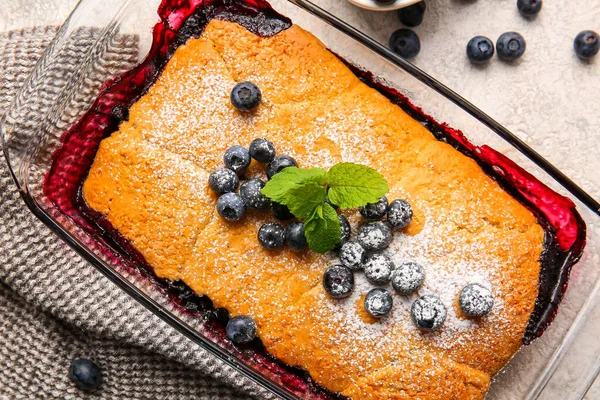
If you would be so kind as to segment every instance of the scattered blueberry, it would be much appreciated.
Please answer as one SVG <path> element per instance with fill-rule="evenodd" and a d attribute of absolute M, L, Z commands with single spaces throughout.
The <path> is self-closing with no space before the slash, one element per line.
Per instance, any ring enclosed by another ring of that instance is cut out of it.
<path fill-rule="evenodd" d="M 338 213 L 338 218 L 340 223 L 341 229 L 341 238 L 339 243 L 335 246 L 334 250 L 338 251 L 339 250 L 341 249 L 342 245 L 346 243 L 350 238 L 351 233 L 351 229 L 350 225 L 348 221 L 343 215 L 339 214 Z"/>
<path fill-rule="evenodd" d="M 285 239 L 285 233 L 284 229 L 280 224 L 271 222 L 266 224 L 262 225 L 258 232 L 258 241 L 264 248 L 269 249 L 274 249 L 283 246 Z"/>
<path fill-rule="evenodd" d="M 231 92 L 230 99 L 233 106 L 240 111 L 251 111 L 258 107 L 262 98 L 261 92 L 257 85 L 251 82 L 242 82 L 235 85 Z"/>
<path fill-rule="evenodd" d="M 243 174 L 249 166 L 251 162 L 251 158 L 249 153 L 247 149 L 239 145 L 235 145 L 228 149 L 225 153 L 223 159 L 226 167 L 230 169 L 239 175 Z"/>
<path fill-rule="evenodd" d="M 267 175 L 270 180 L 274 175 L 278 173 L 285 168 L 290 167 L 298 167 L 297 163 L 292 157 L 285 155 L 281 155 L 283 156 L 278 156 L 273 159 L 268 165 L 267 170 Z"/>
<path fill-rule="evenodd" d="M 398 9 L 398 17 L 401 22 L 405 25 L 409 27 L 414 27 L 418 26 L 422 23 L 423 19 L 426 9 L 426 5 L 425 1 L 421 1 L 405 8 Z"/>
<path fill-rule="evenodd" d="M 249 147 L 249 152 L 251 157 L 262 163 L 270 163 L 274 159 L 276 155 L 276 151 L 273 143 L 263 138 L 259 138 L 252 141 Z"/>
<path fill-rule="evenodd" d="M 341 247 L 339 255 L 341 263 L 346 267 L 354 271 L 362 269 L 366 254 L 365 250 L 359 243 L 353 242 L 345 242 Z"/>
<path fill-rule="evenodd" d="M 358 231 L 357 238 L 358 241 L 365 250 L 372 251 L 382 250 L 388 246 L 392 239 L 392 232 L 388 225 L 379 221 L 374 222 L 369 222 L 360 227 Z"/>
<path fill-rule="evenodd" d="M 256 338 L 257 330 L 256 324 L 252 318 L 247 316 L 235 316 L 228 321 L 226 327 L 226 334 L 229 339 L 235 344 L 245 344 L 250 342 Z"/>
<path fill-rule="evenodd" d="M 469 59 L 473 63 L 484 63 L 490 60 L 493 56 L 495 52 L 493 42 L 489 38 L 482 36 L 476 36 L 470 40 L 467 45 L 466 52 Z"/>
<path fill-rule="evenodd" d="M 496 46 L 498 55 L 502 60 L 509 61 L 513 61 L 521 57 L 524 53 L 526 49 L 526 43 L 522 35 L 516 32 L 506 32 L 498 38 Z"/>
<path fill-rule="evenodd" d="M 324 288 L 329 295 L 334 298 L 343 298 L 350 295 L 354 288 L 354 277 L 351 270 L 341 265 L 335 265 L 328 268 L 323 275 L 323 284 Z"/>
<path fill-rule="evenodd" d="M 292 214 L 287 206 L 279 203 L 273 202 L 271 204 L 272 211 L 272 215 L 277 219 L 282 220 L 288 220 L 294 218 L 294 215 Z"/>
<path fill-rule="evenodd" d="M 285 232 L 285 238 L 288 246 L 291 250 L 296 251 L 302 251 L 306 249 L 308 245 L 307 240 L 305 236 L 304 227 L 303 223 L 299 222 L 292 222 L 286 227 Z"/>
<path fill-rule="evenodd" d="M 523 16 L 528 17 L 533 17 L 537 15 L 540 11 L 542 7 L 542 0 L 517 0 L 517 7 L 519 11 Z"/>
<path fill-rule="evenodd" d="M 424 269 L 419 264 L 412 262 L 406 262 L 396 267 L 391 276 L 392 285 L 395 291 L 400 294 L 405 295 L 411 294 L 421 287 L 424 281 L 425 277 Z"/>
<path fill-rule="evenodd" d="M 387 221 L 392 227 L 402 229 L 409 225 L 413 217 L 413 213 L 411 205 L 405 200 L 398 199 L 391 202 L 387 212 Z"/>
<path fill-rule="evenodd" d="M 232 193 L 226 193 L 221 195 L 217 202 L 217 211 L 221 217 L 228 221 L 236 221 L 240 220 L 243 216 L 245 212 L 246 208 L 245 204 L 242 198 L 238 194 Z"/>
<path fill-rule="evenodd" d="M 270 204 L 270 200 L 265 196 L 261 193 L 261 189 L 265 186 L 265 183 L 261 180 L 257 178 L 253 178 L 243 182 L 240 187 L 240 195 L 244 201 L 247 207 L 262 210 L 268 208 Z"/>
<path fill-rule="evenodd" d="M 464 286 L 459 297 L 459 305 L 462 312 L 466 315 L 472 317 L 478 317 L 486 315 L 490 312 L 493 306 L 494 300 L 493 296 L 490 290 L 482 285 L 475 283 Z"/>
<path fill-rule="evenodd" d="M 599 34 L 593 31 L 587 30 L 579 33 L 576 37 L 574 41 L 574 47 L 575 51 L 578 56 L 583 59 L 590 59 L 595 56 L 599 52 L 600 48 L 600 39 Z"/>
<path fill-rule="evenodd" d="M 229 192 L 234 192 L 237 188 L 239 183 L 239 179 L 235 172 L 231 171 L 233 170 L 223 168 L 215 171 L 209 175 L 209 185 L 212 190 L 217 194 L 221 194 Z"/>
<path fill-rule="evenodd" d="M 399 29 L 394 32 L 391 36 L 389 41 L 389 45 L 392 50 L 393 51 L 402 57 L 407 59 L 411 59 L 415 57 L 419 54 L 421 46 L 419 37 L 416 33 L 409 29 Z"/>
<path fill-rule="evenodd" d="M 360 207 L 359 208 L 360 213 L 365 219 L 370 220 L 378 220 L 382 218 L 385 214 L 387 210 L 388 206 L 388 201 L 386 196 L 382 196 L 377 203 L 369 203 L 364 206 Z"/>
<path fill-rule="evenodd" d="M 100 368 L 93 361 L 86 359 L 74 359 L 71 364 L 68 371 L 69 378 L 73 381 L 78 388 L 85 391 L 93 391 L 97 389 L 101 386 L 103 380 Z"/>
<path fill-rule="evenodd" d="M 392 307 L 393 303 L 393 299 L 391 295 L 388 290 L 381 288 L 374 288 L 367 293 L 364 300 L 364 309 L 372 316 L 376 318 L 382 317 L 388 314 Z"/>
<path fill-rule="evenodd" d="M 435 295 L 424 295 L 414 302 L 411 308 L 411 313 L 412 319 L 415 325 L 422 330 L 427 331 L 437 330 L 445 321 L 447 312 L 446 308 L 440 300 Z"/>
<path fill-rule="evenodd" d="M 370 253 L 365 257 L 364 266 L 364 273 L 368 281 L 376 285 L 386 285 L 390 280 L 392 272 L 394 269 L 394 264 L 388 256 L 378 253 Z"/>

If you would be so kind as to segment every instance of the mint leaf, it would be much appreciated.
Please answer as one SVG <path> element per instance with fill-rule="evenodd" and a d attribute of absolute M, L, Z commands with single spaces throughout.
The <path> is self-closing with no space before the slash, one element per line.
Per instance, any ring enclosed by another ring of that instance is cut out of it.
<path fill-rule="evenodd" d="M 322 254 L 334 248 L 341 241 L 341 228 L 338 216 L 335 210 L 328 203 L 322 203 L 314 208 L 307 216 L 304 225 L 304 229 L 308 244 L 311 250 L 316 252 Z"/>
<path fill-rule="evenodd" d="M 302 169 L 295 167 L 287 167 L 272 177 L 261 191 L 261 193 L 276 202 L 290 206 L 289 202 L 293 202 L 297 200 L 296 198 L 292 199 L 288 199 L 288 192 L 293 188 L 304 184 L 310 182 L 317 184 L 324 185 L 326 173 L 325 170 L 319 168 L 315 168 L 308 170 Z"/>
<path fill-rule="evenodd" d="M 331 202 L 344 209 L 362 206 L 368 203 L 375 203 L 381 197 L 387 193 L 389 189 L 385 178 L 375 170 L 369 167 L 352 163 L 340 163 L 335 165 L 327 172 L 326 179 L 329 185 L 328 195 Z"/>
<path fill-rule="evenodd" d="M 303 218 L 316 207 L 324 202 L 326 198 L 326 189 L 321 183 L 320 185 L 311 181 L 309 181 L 304 183 L 295 185 L 288 190 L 285 197 L 285 204 L 293 215 L 299 218 Z"/>

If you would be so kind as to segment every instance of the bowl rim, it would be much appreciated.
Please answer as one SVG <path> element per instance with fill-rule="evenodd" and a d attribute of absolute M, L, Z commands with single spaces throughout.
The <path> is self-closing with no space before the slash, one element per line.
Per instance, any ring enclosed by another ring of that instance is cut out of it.
<path fill-rule="evenodd" d="M 396 10 L 412 5 L 421 1 L 422 0 L 397 0 L 391 4 L 378 4 L 373 0 L 348 0 L 348 2 L 358 7 L 369 10 L 374 11 L 392 11 Z"/>

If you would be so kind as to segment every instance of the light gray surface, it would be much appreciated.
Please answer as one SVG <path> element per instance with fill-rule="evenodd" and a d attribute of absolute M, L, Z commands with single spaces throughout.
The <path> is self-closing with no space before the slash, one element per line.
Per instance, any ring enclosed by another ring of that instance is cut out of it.
<path fill-rule="evenodd" d="M 597 155 L 600 151 L 600 56 L 590 62 L 580 61 L 573 52 L 573 39 L 578 32 L 589 28 L 600 32 L 600 0 L 561 0 L 545 1 L 542 11 L 536 19 L 531 21 L 520 16 L 516 8 L 516 0 L 475 1 L 471 0 L 427 0 L 428 9 L 423 24 L 415 29 L 422 41 L 421 54 L 414 60 L 415 64 L 471 101 L 518 135 L 597 198 L 600 197 L 600 159 Z M 34 25 L 61 23 L 77 0 L 0 0 L 0 31 Z M 465 55 L 466 42 L 475 35 L 489 36 L 494 42 L 502 33 L 512 30 L 522 33 L 527 42 L 527 50 L 522 59 L 514 64 L 503 63 L 496 56 L 486 67 L 471 66 Z M 401 27 L 395 12 L 377 12 L 360 9 L 344 0 L 313 0 L 317 4 L 385 44 L 391 33 Z"/>
<path fill-rule="evenodd" d="M 600 30 L 600 0 L 547 1 L 541 14 L 534 22 L 519 17 L 513 0 L 499 0 L 494 2 L 457 0 L 430 0 L 424 24 L 416 29 L 422 40 L 422 53 L 413 61 L 420 67 L 470 100 L 511 129 L 594 195 L 600 197 L 599 151 L 600 127 L 600 57 L 590 63 L 580 62 L 572 51 L 572 40 L 576 33 L 584 29 Z M 26 26 L 60 23 L 76 2 L 72 0 L 41 1 L 37 0 L 0 0 L 0 31 Z M 501 33 L 508 30 L 519 30 L 529 43 L 524 58 L 514 65 L 504 63 L 495 58 L 486 67 L 475 67 L 469 64 L 464 53 L 466 43 L 473 35 L 484 34 L 495 40 Z M 343 0 L 318 0 L 316 2 L 385 44 L 392 31 L 400 27 L 394 12 L 382 14 L 360 10 Z M 108 328 L 99 324 L 100 331 L 105 334 Z M 54 310 L 60 314 L 60 306 Z M 54 298 L 51 293 L 46 298 Z"/>

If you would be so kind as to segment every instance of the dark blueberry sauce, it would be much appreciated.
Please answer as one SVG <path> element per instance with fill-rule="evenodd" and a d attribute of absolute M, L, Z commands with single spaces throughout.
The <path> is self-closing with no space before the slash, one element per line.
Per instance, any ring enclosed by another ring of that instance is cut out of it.
<path fill-rule="evenodd" d="M 225 338 L 225 326 L 229 316 L 226 310 L 215 307 L 209 297 L 196 294 L 181 281 L 172 282 L 156 277 L 142 255 L 122 236 L 113 228 L 106 218 L 88 207 L 83 199 L 81 188 L 92 164 L 100 142 L 118 129 L 120 122 L 127 120 L 129 107 L 148 91 L 176 49 L 192 37 L 199 37 L 210 20 L 214 18 L 237 22 L 259 36 L 271 36 L 291 26 L 290 20 L 276 13 L 267 2 L 260 0 L 231 1 L 227 0 L 163 0 L 158 12 L 160 20 L 153 29 L 153 43 L 149 55 L 141 64 L 121 76 L 106 83 L 92 107 L 61 139 L 62 145 L 55 153 L 53 164 L 44 181 L 44 193 L 57 209 L 90 234 L 95 243 L 109 257 L 128 271 L 144 277 L 152 282 L 180 308 L 204 321 L 203 334 L 261 372 L 299 396 L 312 399 L 344 398 L 318 387 L 304 371 L 285 365 L 268 354 L 258 339 L 244 347 L 235 347 Z M 499 182 L 504 188 L 533 212 L 547 232 L 540 276 L 539 296 L 523 340 L 526 344 L 542 334 L 554 317 L 567 285 L 570 269 L 578 260 L 585 244 L 585 225 L 570 200 L 554 192 L 504 156 L 486 146 L 476 147 L 467 140 L 461 132 L 436 122 L 397 91 L 381 84 L 369 73 L 348 65 L 367 84 L 375 88 L 424 125 L 440 140 L 447 142 L 465 154 L 475 159 L 487 173 Z"/>

